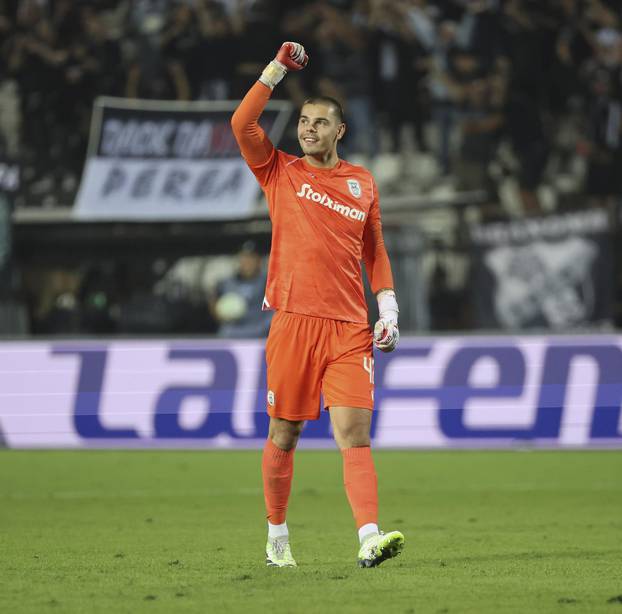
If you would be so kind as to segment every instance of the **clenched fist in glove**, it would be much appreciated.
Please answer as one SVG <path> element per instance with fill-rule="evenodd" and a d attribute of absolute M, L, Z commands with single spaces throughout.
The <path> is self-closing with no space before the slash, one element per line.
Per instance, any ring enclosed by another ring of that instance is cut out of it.
<path fill-rule="evenodd" d="M 296 71 L 300 70 L 306 66 L 308 62 L 308 57 L 302 45 L 294 42 L 284 42 L 280 48 L 275 58 L 266 67 L 259 78 L 262 83 L 272 89 L 279 83 L 288 71 Z"/>
<path fill-rule="evenodd" d="M 377 297 L 379 310 L 379 318 L 374 327 L 374 343 L 377 348 L 384 352 L 390 352 L 394 350 L 399 340 L 399 332 L 397 320 L 399 311 L 394 290 L 383 290 L 378 293 Z"/>

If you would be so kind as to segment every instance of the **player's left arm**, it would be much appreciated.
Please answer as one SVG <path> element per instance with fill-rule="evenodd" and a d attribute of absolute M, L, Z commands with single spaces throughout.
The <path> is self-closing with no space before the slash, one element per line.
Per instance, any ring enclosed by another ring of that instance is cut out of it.
<path fill-rule="evenodd" d="M 398 315 L 399 311 L 395 293 L 391 266 L 384 242 L 380 212 L 376 185 L 372 183 L 374 191 L 374 197 L 367 219 L 363 235 L 363 258 L 371 288 L 377 298 L 379 311 L 379 318 L 374 327 L 374 343 L 379 350 L 389 352 L 394 350 L 399 340 Z"/>

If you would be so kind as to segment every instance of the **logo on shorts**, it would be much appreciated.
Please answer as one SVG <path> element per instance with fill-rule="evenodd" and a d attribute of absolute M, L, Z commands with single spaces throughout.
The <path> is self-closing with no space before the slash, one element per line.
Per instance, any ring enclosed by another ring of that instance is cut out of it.
<path fill-rule="evenodd" d="M 362 193 L 360 185 L 358 181 L 353 179 L 348 179 L 347 182 L 348 187 L 351 194 L 357 199 L 361 197 Z"/>
<path fill-rule="evenodd" d="M 275 395 L 273 391 L 271 390 L 269 390 L 267 394 L 267 401 L 270 406 L 274 406 L 275 404 Z"/>

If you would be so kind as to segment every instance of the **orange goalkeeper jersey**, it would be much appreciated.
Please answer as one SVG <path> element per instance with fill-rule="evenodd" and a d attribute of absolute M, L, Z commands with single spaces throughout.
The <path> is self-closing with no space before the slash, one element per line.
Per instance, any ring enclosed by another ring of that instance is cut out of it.
<path fill-rule="evenodd" d="M 233 115 L 232 126 L 243 156 L 264 191 L 272 224 L 272 240 L 264 308 L 339 320 L 363 323 L 368 321 L 360 263 L 364 260 L 372 291 L 393 287 L 391 268 L 383 240 L 377 188 L 371 173 L 364 168 L 341 160 L 331 169 L 316 168 L 304 160 L 276 149 L 257 122 L 271 94 L 271 90 L 258 81 L 249 91 Z"/>

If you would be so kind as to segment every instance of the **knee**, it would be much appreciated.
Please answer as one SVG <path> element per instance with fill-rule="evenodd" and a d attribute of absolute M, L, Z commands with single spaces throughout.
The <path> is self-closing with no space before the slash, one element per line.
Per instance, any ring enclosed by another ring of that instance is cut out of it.
<path fill-rule="evenodd" d="M 340 428 L 334 430 L 334 434 L 335 440 L 340 449 L 369 446 L 371 445 L 369 429 L 359 425 L 348 425 L 350 426 Z"/>
<path fill-rule="evenodd" d="M 277 447 L 283 450 L 290 450 L 296 447 L 299 438 L 305 422 L 293 422 L 285 420 L 276 420 L 272 419 L 270 424 L 269 437 L 273 444 Z"/>

